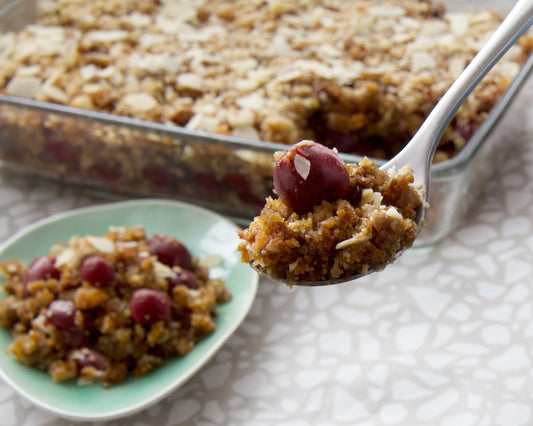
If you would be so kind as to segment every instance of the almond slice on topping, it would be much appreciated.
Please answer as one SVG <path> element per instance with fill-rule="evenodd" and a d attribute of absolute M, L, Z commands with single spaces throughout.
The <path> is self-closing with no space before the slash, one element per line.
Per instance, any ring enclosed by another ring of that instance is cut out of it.
<path fill-rule="evenodd" d="M 370 234 L 366 233 L 364 234 L 360 233 L 348 239 L 338 242 L 334 249 L 341 250 L 353 244 L 358 242 L 363 241 L 370 239 Z"/>
<path fill-rule="evenodd" d="M 155 263 L 154 261 L 154 271 L 155 275 L 159 278 L 167 278 L 171 276 L 172 274 L 172 269 L 166 265 L 160 262 L 156 261 Z"/>
<path fill-rule="evenodd" d="M 383 199 L 383 195 L 379 192 L 375 192 L 371 189 L 367 188 L 363 190 L 362 195 L 362 202 L 366 204 L 369 204 L 373 206 L 378 207 L 380 206 Z"/>
<path fill-rule="evenodd" d="M 211 254 L 213 255 L 208 255 L 201 259 L 200 261 L 200 265 L 208 269 L 213 267 L 218 266 L 223 263 L 223 258 L 221 255 L 215 254 Z"/>
<path fill-rule="evenodd" d="M 294 165 L 299 175 L 305 180 L 306 180 L 308 176 L 310 171 L 311 163 L 308 159 L 298 154 L 296 154 L 294 158 Z"/>
<path fill-rule="evenodd" d="M 389 206 L 389 207 L 386 212 L 386 216 L 400 220 L 403 220 L 403 217 L 401 213 L 393 206 Z"/>
<path fill-rule="evenodd" d="M 74 259 L 75 257 L 74 250 L 70 248 L 67 248 L 57 255 L 56 258 L 54 265 L 57 268 L 63 265 L 71 263 Z"/>
<path fill-rule="evenodd" d="M 100 237 L 92 235 L 87 235 L 86 239 L 88 243 L 98 250 L 104 253 L 113 253 L 115 250 L 115 245 L 113 241 L 109 239 L 104 237 Z"/>

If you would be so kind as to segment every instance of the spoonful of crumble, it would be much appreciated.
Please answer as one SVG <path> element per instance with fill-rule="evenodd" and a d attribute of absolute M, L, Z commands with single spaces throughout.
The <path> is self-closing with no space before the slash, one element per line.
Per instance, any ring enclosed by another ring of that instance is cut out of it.
<path fill-rule="evenodd" d="M 239 246 L 243 262 L 249 262 L 255 269 L 289 285 L 321 285 L 346 281 L 382 269 L 391 262 L 406 248 L 411 246 L 416 238 L 423 219 L 424 201 L 421 190 L 413 185 L 414 177 L 409 165 L 398 170 L 394 167 L 382 171 L 371 161 L 365 158 L 358 164 L 345 164 L 335 151 L 312 141 L 302 141 L 277 154 L 277 161 L 273 176 L 275 191 L 279 197 L 269 197 L 260 215 L 250 224 L 249 228 L 238 234 L 243 241 Z"/>
<path fill-rule="evenodd" d="M 239 232 L 242 261 L 249 263 L 256 270 L 289 285 L 319 286 L 346 282 L 383 269 L 413 244 L 423 225 L 427 211 L 431 163 L 443 131 L 466 98 L 503 55 L 533 23 L 533 0 L 519 0 L 500 26 L 441 99 L 412 139 L 399 154 L 379 168 L 366 157 L 358 164 L 345 164 L 336 151 L 312 141 L 302 141 L 274 155 L 276 163 L 273 175 L 275 197 L 268 197 L 265 206 L 248 228 Z"/>

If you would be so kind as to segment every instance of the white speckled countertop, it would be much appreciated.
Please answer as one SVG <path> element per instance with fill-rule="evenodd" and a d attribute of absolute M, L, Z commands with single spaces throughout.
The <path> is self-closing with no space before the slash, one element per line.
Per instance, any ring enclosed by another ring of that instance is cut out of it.
<path fill-rule="evenodd" d="M 346 285 L 321 288 L 287 288 L 262 278 L 255 303 L 245 321 L 215 357 L 196 375 L 167 399 L 131 417 L 108 423 L 112 425 L 333 425 L 441 425 L 445 426 L 500 425 L 516 426 L 533 424 L 533 203 L 533 119 L 512 126 L 514 144 L 507 154 L 501 171 L 488 185 L 479 205 L 450 237 L 432 251 L 425 253 L 407 253 L 385 271 Z M 107 201 L 68 186 L 40 180 L 28 180 L 0 168 L 0 238 L 4 240 L 18 230 L 38 219 L 73 208 Z M 38 409 L 0 382 L 0 425 L 41 426 L 63 426 L 71 423 Z M 526 117 L 533 117 L 533 84 L 530 80 L 505 118 L 511 120 L 519 111 Z"/>

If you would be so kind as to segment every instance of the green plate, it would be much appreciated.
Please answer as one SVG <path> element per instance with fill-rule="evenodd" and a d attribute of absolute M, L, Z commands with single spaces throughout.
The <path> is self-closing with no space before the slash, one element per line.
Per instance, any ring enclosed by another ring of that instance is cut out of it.
<path fill-rule="evenodd" d="M 99 384 L 80 386 L 74 383 L 54 383 L 46 373 L 25 366 L 1 349 L 7 347 L 12 340 L 8 330 L 0 329 L 0 375 L 16 391 L 37 405 L 56 415 L 73 420 L 106 420 L 128 415 L 141 410 L 169 395 L 200 369 L 223 345 L 245 318 L 254 300 L 257 289 L 258 275 L 246 264 L 240 263 L 240 256 L 236 249 L 238 243 L 237 228 L 232 222 L 208 210 L 175 201 L 145 199 L 120 202 L 79 209 L 56 215 L 38 222 L 22 230 L 0 246 L 0 262 L 17 257 L 27 264 L 38 255 L 46 254 L 55 242 L 68 241 L 72 235 L 105 234 L 111 225 L 143 225 L 148 236 L 157 233 L 180 239 L 199 259 L 211 254 L 222 255 L 223 261 L 211 270 L 211 277 L 223 278 L 233 297 L 230 302 L 220 305 L 216 331 L 202 340 L 183 358 L 168 360 L 161 367 L 138 379 L 131 379 L 106 389 Z"/>

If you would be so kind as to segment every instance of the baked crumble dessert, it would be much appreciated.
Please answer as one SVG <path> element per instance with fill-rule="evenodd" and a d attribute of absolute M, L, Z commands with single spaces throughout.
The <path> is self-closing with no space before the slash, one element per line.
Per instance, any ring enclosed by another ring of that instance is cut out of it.
<path fill-rule="evenodd" d="M 148 239 L 142 226 L 129 227 L 113 227 L 103 236 L 88 235 L 72 237 L 68 243 L 58 243 L 51 247 L 50 252 L 36 258 L 27 267 L 17 259 L 2 262 L 1 271 L 6 277 L 3 286 L 5 296 L 0 302 L 0 325 L 10 330 L 15 338 L 7 350 L 23 363 L 48 372 L 55 383 L 77 378 L 79 384 L 98 382 L 107 387 L 125 380 L 131 372 L 134 377 L 145 375 L 171 357 L 181 357 L 187 354 L 200 339 L 214 331 L 216 327 L 215 318 L 217 305 L 229 301 L 231 297 L 222 280 L 209 278 L 208 269 L 179 240 L 155 234 Z"/>
<path fill-rule="evenodd" d="M 251 139 L 292 144 L 302 139 L 313 139 L 338 150 L 378 158 L 391 158 L 412 136 L 434 105 L 500 22 L 501 16 L 489 11 L 447 13 L 439 2 L 414 0 L 316 0 L 301 2 L 232 0 L 228 1 L 95 0 L 90 2 L 59 0 L 38 0 L 40 20 L 19 32 L 3 34 L 0 39 L 0 86 L 2 93 L 160 122 Z M 532 37 L 524 37 L 496 67 L 463 106 L 444 136 L 435 160 L 441 161 L 455 155 L 464 145 L 513 78 L 532 47 Z"/>
<path fill-rule="evenodd" d="M 323 281 L 334 281 L 381 270 L 407 248 L 411 247 L 419 231 L 416 220 L 423 206 L 419 190 L 413 185 L 414 179 L 411 168 L 407 166 L 399 170 L 382 171 L 366 157 L 358 164 L 344 164 L 335 151 L 311 141 L 303 141 L 278 154 L 274 178 L 275 191 L 278 197 L 268 197 L 264 208 L 247 229 L 239 231 L 240 243 L 238 249 L 241 253 L 243 262 L 251 264 L 256 270 L 289 284 Z"/>
<path fill-rule="evenodd" d="M 282 149 L 269 142 L 294 143 L 305 138 L 345 151 L 376 159 L 391 157 L 413 134 L 433 106 L 501 21 L 500 15 L 486 10 L 448 13 L 439 3 L 425 0 L 342 0 L 278 1 L 94 0 L 85 2 L 70 0 L 35 0 L 39 8 L 39 21 L 19 31 L 0 34 L 0 92 L 13 100 L 20 96 L 47 102 L 39 108 L 0 100 L 0 160 L 31 171 L 121 194 L 179 198 L 248 222 L 259 213 L 272 189 L 272 151 Z M 445 133 L 434 161 L 444 161 L 458 153 L 514 78 L 532 49 L 532 38 L 526 35 L 513 47 L 469 97 Z M 432 220 L 441 224 L 441 214 L 438 210 Z M 62 106 L 76 107 L 64 114 Z M 208 132 L 190 135 L 189 130 Z M 92 112 L 107 114 L 94 118 Z"/>

